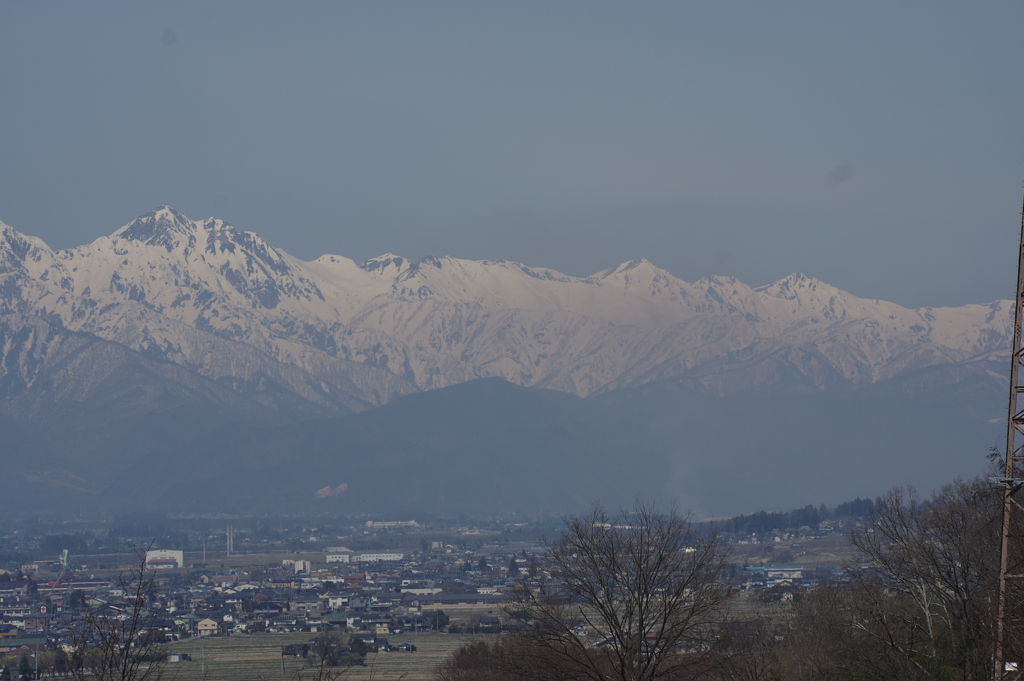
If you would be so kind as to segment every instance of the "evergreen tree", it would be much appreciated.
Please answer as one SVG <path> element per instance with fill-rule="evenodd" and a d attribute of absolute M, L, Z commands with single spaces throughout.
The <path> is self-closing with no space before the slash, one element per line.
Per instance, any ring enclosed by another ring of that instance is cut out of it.
<path fill-rule="evenodd" d="M 446 627 L 450 623 L 450 619 L 442 610 L 438 610 L 433 613 L 433 617 L 428 618 L 434 625 L 436 630 L 440 631 Z"/>

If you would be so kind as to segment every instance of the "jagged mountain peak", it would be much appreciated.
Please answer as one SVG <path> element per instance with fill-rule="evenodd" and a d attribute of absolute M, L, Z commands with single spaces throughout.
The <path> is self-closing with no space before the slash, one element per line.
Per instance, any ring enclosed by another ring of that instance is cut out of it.
<path fill-rule="evenodd" d="M 111 235 L 110 239 L 137 243 L 142 245 L 163 247 L 169 253 L 178 250 L 185 260 L 191 260 L 195 254 L 214 258 L 210 264 L 216 267 L 238 268 L 241 262 L 242 269 L 250 274 L 261 269 L 260 264 L 282 273 L 287 270 L 285 253 L 271 244 L 254 232 L 239 230 L 223 219 L 210 217 L 198 222 L 192 220 L 169 206 L 163 206 L 137 218 Z"/>
<path fill-rule="evenodd" d="M 641 258 L 629 261 L 587 277 L 585 281 L 590 284 L 622 290 L 635 296 L 662 300 L 670 304 L 687 304 L 693 294 L 693 287 L 670 273 L 656 266 L 646 259 Z"/>
<path fill-rule="evenodd" d="M 761 301 L 750 286 L 730 275 L 709 275 L 696 280 L 692 285 L 698 301 L 695 305 L 696 311 L 706 314 L 718 314 L 741 315 L 751 319 L 760 319 L 764 312 Z"/>
<path fill-rule="evenodd" d="M 755 292 L 763 298 L 789 302 L 799 306 L 809 306 L 814 307 L 826 303 L 834 306 L 841 303 L 845 305 L 852 304 L 863 304 L 864 301 L 834 286 L 800 272 L 796 272 L 770 284 L 756 288 Z M 881 301 L 874 302 L 886 306 L 892 306 L 895 304 Z"/>
<path fill-rule="evenodd" d="M 471 278 L 488 269 L 486 262 L 466 260 L 447 255 L 442 256 L 428 255 L 412 263 L 398 273 L 398 281 L 407 281 L 421 279 L 437 282 L 460 283 L 467 277 Z"/>
<path fill-rule="evenodd" d="M 23 260 L 34 250 L 50 253 L 51 249 L 43 240 L 37 237 L 25 235 L 0 221 L 0 262 L 10 259 Z"/>
<path fill-rule="evenodd" d="M 918 313 L 887 301 L 861 299 L 841 289 L 802 273 L 797 272 L 770 284 L 754 289 L 771 312 L 795 319 L 801 318 L 813 323 L 855 320 L 870 320 L 874 323 L 897 323 L 902 328 L 923 328 L 919 323 L 921 319 Z"/>
<path fill-rule="evenodd" d="M 840 291 L 839 289 L 807 275 L 801 272 L 797 272 L 765 286 L 757 287 L 756 291 L 773 297 L 795 299 L 803 292 L 816 293 L 824 293 L 830 296 Z"/>
<path fill-rule="evenodd" d="M 617 269 L 618 272 L 642 268 L 650 268 L 657 269 L 650 261 L 645 258 L 637 258 L 621 264 Z"/>
<path fill-rule="evenodd" d="M 390 253 L 386 253 L 374 258 L 369 259 L 358 266 L 363 270 L 379 276 L 397 276 L 403 273 L 409 269 L 411 264 L 407 258 Z"/>
<path fill-rule="evenodd" d="M 139 217 L 113 233 L 110 238 L 140 242 L 147 245 L 163 247 L 169 252 L 175 249 L 184 241 L 190 246 L 194 246 L 199 226 L 189 219 L 169 206 L 166 205 Z"/>
<path fill-rule="evenodd" d="M 658 268 L 645 258 L 638 258 L 620 264 L 616 266 L 605 269 L 591 275 L 587 279 L 605 279 L 628 273 L 635 275 L 639 275 L 643 273 L 664 273 L 664 271 Z"/>
<path fill-rule="evenodd" d="M 456 264 L 459 260 L 451 256 L 444 256 L 428 255 L 423 257 L 419 260 L 412 264 L 412 268 L 421 269 L 431 267 L 441 269 L 448 265 Z"/>
<path fill-rule="evenodd" d="M 73 283 L 56 260 L 54 253 L 40 238 L 23 235 L 6 224 L 0 223 L 0 314 L 21 313 L 31 314 L 35 311 L 45 315 L 51 300 L 72 289 Z M 0 364 L 4 361 L 4 348 L 0 347 Z"/>
<path fill-rule="evenodd" d="M 259 268 L 257 263 L 283 274 L 289 270 L 285 252 L 275 247 L 254 232 L 238 230 L 226 222 L 211 219 L 204 223 L 206 227 L 204 252 L 211 255 L 215 254 L 232 255 L 244 263 L 244 269 L 250 273 Z"/>

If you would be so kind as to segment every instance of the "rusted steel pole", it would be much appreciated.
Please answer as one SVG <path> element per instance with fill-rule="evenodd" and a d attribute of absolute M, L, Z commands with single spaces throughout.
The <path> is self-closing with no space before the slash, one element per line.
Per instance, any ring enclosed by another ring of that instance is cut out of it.
<path fill-rule="evenodd" d="M 1005 457 L 1003 477 L 994 479 L 1003 489 L 1000 547 L 1000 563 L 997 602 L 996 641 L 993 662 L 993 680 L 1002 681 L 1018 678 L 1021 670 L 1016 669 L 1024 660 L 1006 660 L 1007 616 L 1007 594 L 1010 579 L 1021 577 L 1014 573 L 1019 566 L 1011 564 L 1010 555 L 1011 547 L 1010 542 L 1014 524 L 1014 513 L 1020 514 L 1014 496 L 1024 483 L 1019 465 L 1024 459 L 1024 454 L 1016 444 L 1016 436 L 1024 430 L 1024 417 L 1018 409 L 1017 397 L 1023 391 L 1019 381 L 1019 371 L 1024 354 L 1021 347 L 1022 325 L 1024 313 L 1024 204 L 1022 207 L 1021 230 L 1013 333 L 1011 351 L 1010 383 Z M 1011 668 L 1007 670 L 1007 662 L 1011 662 Z"/>

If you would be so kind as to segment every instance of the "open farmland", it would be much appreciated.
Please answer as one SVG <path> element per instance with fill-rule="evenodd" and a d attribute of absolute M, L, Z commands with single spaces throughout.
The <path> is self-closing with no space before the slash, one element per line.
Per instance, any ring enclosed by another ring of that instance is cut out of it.
<path fill-rule="evenodd" d="M 304 661 L 293 657 L 281 657 L 282 647 L 288 644 L 309 642 L 316 634 L 304 633 L 300 634 L 263 634 L 195 639 L 173 643 L 169 647 L 172 652 L 181 652 L 190 654 L 193 661 L 168 665 L 176 679 L 204 679 L 208 681 L 250 681 L 291 679 L 312 677 L 312 671 L 304 667 Z M 483 640 L 485 636 L 453 635 L 430 632 L 401 634 L 389 637 L 392 646 L 408 643 L 416 645 L 418 650 L 414 653 L 369 653 L 365 667 L 346 668 L 343 678 L 354 681 L 385 681 L 402 679 L 413 681 L 430 679 L 434 668 L 445 656 L 468 640 Z"/>

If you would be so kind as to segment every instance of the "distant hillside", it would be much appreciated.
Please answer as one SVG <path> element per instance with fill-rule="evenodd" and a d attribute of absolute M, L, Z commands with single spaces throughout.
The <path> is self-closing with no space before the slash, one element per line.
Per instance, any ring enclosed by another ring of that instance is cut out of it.
<path fill-rule="evenodd" d="M 667 382 L 652 383 L 632 394 L 616 391 L 589 399 L 487 379 L 405 397 L 382 407 L 348 416 L 270 428 L 204 421 L 187 411 L 127 420 L 61 442 L 62 455 L 47 460 L 46 469 L 19 471 L 17 492 L 0 502 L 5 507 L 129 508 L 187 513 L 374 512 L 423 510 L 480 513 L 518 511 L 528 514 L 576 512 L 596 499 L 612 505 L 628 503 L 637 495 L 691 508 L 701 517 L 790 508 L 809 503 L 833 504 L 857 496 L 874 496 L 894 485 L 912 482 L 927 490 L 957 476 L 983 473 L 987 446 L 999 442 L 1003 396 L 1000 381 L 980 370 L 959 381 L 942 368 L 928 368 L 911 379 L 889 379 L 861 389 L 818 393 L 756 394 L 708 397 Z M 28 451 L 41 443 L 25 442 Z"/>

